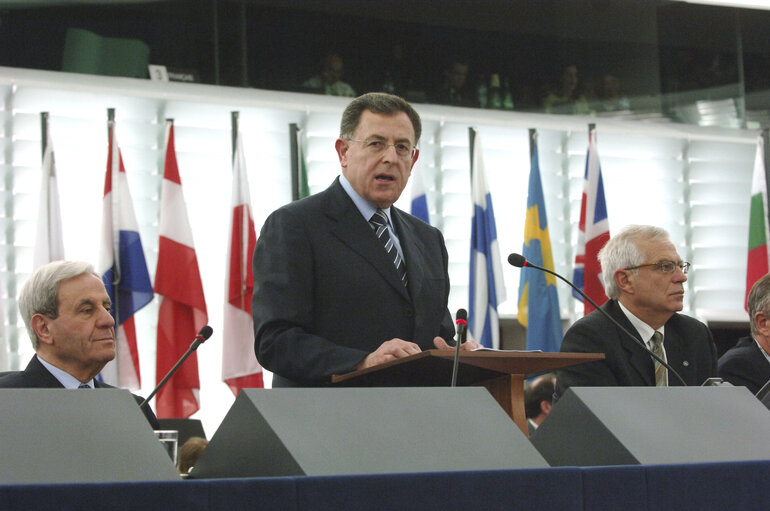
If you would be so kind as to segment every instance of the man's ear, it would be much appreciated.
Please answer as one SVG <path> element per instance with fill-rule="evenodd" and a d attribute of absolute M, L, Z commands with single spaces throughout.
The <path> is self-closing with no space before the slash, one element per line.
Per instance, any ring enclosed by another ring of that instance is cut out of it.
<path fill-rule="evenodd" d="M 770 336 L 770 318 L 762 311 L 757 311 L 754 316 L 754 319 L 757 331 L 761 334 L 765 336 Z"/>
<path fill-rule="evenodd" d="M 545 400 L 543 400 L 540 405 L 541 411 L 542 414 L 548 415 L 550 412 L 552 407 L 552 403 Z"/>
<path fill-rule="evenodd" d="M 53 336 L 50 327 L 50 323 L 51 319 L 39 313 L 32 316 L 30 320 L 30 326 L 34 331 L 40 343 L 53 344 Z"/>
<path fill-rule="evenodd" d="M 347 152 L 350 146 L 349 142 L 346 139 L 338 138 L 335 143 L 335 148 L 338 154 L 338 157 L 341 167 L 346 168 L 348 163 L 347 158 Z"/>
<path fill-rule="evenodd" d="M 629 277 L 628 271 L 620 269 L 615 271 L 613 275 L 616 285 L 619 289 L 625 293 L 633 293 L 633 279 Z"/>

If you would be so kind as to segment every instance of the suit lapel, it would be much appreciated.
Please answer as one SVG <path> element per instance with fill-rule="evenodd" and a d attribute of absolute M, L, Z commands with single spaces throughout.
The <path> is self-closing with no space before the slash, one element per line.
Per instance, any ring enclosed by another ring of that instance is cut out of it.
<path fill-rule="evenodd" d="M 677 317 L 675 313 L 665 325 L 664 346 L 666 354 L 666 360 L 669 365 L 687 381 L 690 381 L 688 374 L 694 365 L 692 361 L 686 359 L 688 353 L 691 354 L 695 351 L 689 348 L 690 339 L 679 331 Z M 668 381 L 670 386 L 682 385 L 678 379 L 669 372 L 669 376 Z"/>
<path fill-rule="evenodd" d="M 628 358 L 630 367 L 636 372 L 646 385 L 655 385 L 654 376 L 654 368 L 649 353 L 630 338 L 626 333 L 619 329 L 617 330 L 621 340 L 621 344 Z M 620 308 L 616 301 L 609 302 L 608 309 L 609 314 L 639 340 L 644 343 L 645 341 L 641 339 L 636 329 L 631 323 Z"/>
<path fill-rule="evenodd" d="M 324 213 L 332 222 L 331 233 L 352 250 L 368 261 L 381 276 L 400 294 L 408 300 L 409 294 L 401 281 L 395 266 L 388 256 L 368 223 L 362 216 L 351 199 L 347 195 L 337 179 L 328 190 L 329 198 L 324 207 Z M 407 272 L 409 272 L 409 263 L 407 258 Z"/>
<path fill-rule="evenodd" d="M 423 261 L 425 261 L 424 247 L 418 235 L 414 231 L 413 224 L 405 219 L 406 214 L 392 206 L 391 212 L 395 226 L 399 235 L 399 239 L 404 256 L 408 281 L 409 294 L 414 297 L 419 297 L 424 279 L 424 272 Z"/>
<path fill-rule="evenodd" d="M 46 388 L 64 388 L 60 381 L 49 372 L 46 368 L 38 359 L 36 355 L 34 355 L 24 371 L 26 380 L 37 387 Z"/>

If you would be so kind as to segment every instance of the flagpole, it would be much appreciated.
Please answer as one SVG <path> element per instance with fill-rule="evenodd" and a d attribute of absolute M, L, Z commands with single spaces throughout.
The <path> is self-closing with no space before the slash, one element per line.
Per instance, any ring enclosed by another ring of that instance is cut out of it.
<path fill-rule="evenodd" d="M 770 149 L 768 147 L 770 140 L 770 129 L 766 128 L 762 128 L 762 143 L 764 150 L 762 157 L 764 159 L 765 169 L 765 197 L 770 197 L 770 190 L 767 189 L 770 187 L 770 165 L 767 164 L 770 162 Z M 765 218 L 765 225 L 770 225 L 770 208 L 768 208 L 767 218 Z"/>
<path fill-rule="evenodd" d="M 231 160 L 234 159 L 236 154 L 237 138 L 239 127 L 239 111 L 231 111 L 231 134 L 232 152 L 232 156 Z"/>
<path fill-rule="evenodd" d="M 535 141 L 537 136 L 537 132 L 535 128 L 531 128 L 528 130 L 529 134 L 529 145 L 530 157 L 530 161 L 531 163 L 533 156 L 534 158 L 535 150 Z"/>
<path fill-rule="evenodd" d="M 472 181 L 473 172 L 474 172 L 473 166 L 474 158 L 474 146 L 476 134 L 476 130 L 472 127 L 469 127 L 469 142 L 470 148 L 469 152 L 470 158 L 470 176 Z"/>
<path fill-rule="evenodd" d="M 120 245 L 119 228 L 120 224 L 119 213 L 119 179 L 120 161 L 119 163 L 120 153 L 116 148 L 115 133 L 115 108 L 107 108 L 108 124 L 108 140 L 109 160 L 111 164 L 110 172 L 111 178 L 111 198 L 112 206 L 111 210 L 112 222 L 113 282 L 112 281 L 114 293 L 112 307 L 114 311 L 115 329 L 117 329 L 121 324 L 118 288 L 122 278 L 120 259 Z M 114 161 L 117 155 L 118 161 Z"/>
<path fill-rule="evenodd" d="M 292 201 L 300 199 L 300 180 L 299 149 L 298 138 L 300 131 L 299 126 L 295 123 L 289 123 L 289 130 L 290 156 L 291 185 L 292 189 Z"/>
<path fill-rule="evenodd" d="M 41 152 L 43 159 L 47 148 L 48 132 L 49 112 L 41 112 L 41 144 L 42 150 Z"/>

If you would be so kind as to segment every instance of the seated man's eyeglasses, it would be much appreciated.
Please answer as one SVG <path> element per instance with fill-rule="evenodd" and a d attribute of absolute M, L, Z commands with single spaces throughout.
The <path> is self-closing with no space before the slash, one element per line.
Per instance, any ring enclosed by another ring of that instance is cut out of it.
<path fill-rule="evenodd" d="M 670 273 L 674 272 L 677 268 L 681 269 L 684 274 L 687 274 L 689 269 L 691 265 L 689 262 L 682 262 L 676 263 L 672 261 L 668 260 L 664 260 L 657 263 L 649 263 L 636 266 L 632 267 L 624 268 L 624 270 L 633 270 L 645 267 L 654 267 L 663 272 L 664 273 Z"/>
<path fill-rule="evenodd" d="M 416 149 L 416 147 L 407 142 L 397 142 L 393 144 L 387 144 L 384 140 L 378 139 L 356 140 L 357 139 L 348 138 L 349 141 L 354 142 L 358 142 L 362 144 L 366 150 L 373 154 L 379 154 L 387 150 L 388 147 L 394 147 L 398 156 L 402 158 L 412 158 Z"/>

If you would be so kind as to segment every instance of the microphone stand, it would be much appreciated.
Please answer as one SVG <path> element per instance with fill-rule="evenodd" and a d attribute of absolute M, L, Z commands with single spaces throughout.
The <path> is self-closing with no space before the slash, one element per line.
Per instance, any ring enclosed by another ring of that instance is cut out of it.
<path fill-rule="evenodd" d="M 459 368 L 459 359 L 461 348 L 461 346 L 465 340 L 467 335 L 467 312 L 463 309 L 459 309 L 457 315 L 456 323 L 458 327 L 458 332 L 455 350 L 452 373 L 451 383 L 450 387 L 455 387 Z"/>
<path fill-rule="evenodd" d="M 181 365 L 199 346 L 201 344 L 210 337 L 213 331 L 210 326 L 206 325 L 200 331 L 193 341 L 188 349 L 182 357 L 177 362 L 152 391 L 152 393 L 138 406 L 143 407 L 150 401 L 177 370 Z"/>

